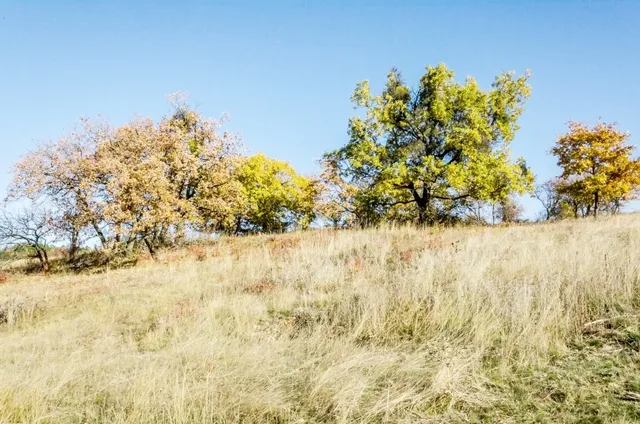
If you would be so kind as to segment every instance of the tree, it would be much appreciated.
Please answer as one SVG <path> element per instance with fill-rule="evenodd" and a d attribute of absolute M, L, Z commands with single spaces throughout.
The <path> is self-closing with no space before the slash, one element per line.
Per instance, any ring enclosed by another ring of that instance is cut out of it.
<path fill-rule="evenodd" d="M 201 231 L 214 231 L 230 227 L 242 201 L 241 185 L 233 176 L 238 159 L 236 139 L 227 133 L 220 135 L 216 132 L 219 127 L 217 122 L 204 119 L 194 111 L 179 105 L 171 116 L 163 119 L 157 124 L 146 118 L 139 118 L 117 129 L 111 139 L 101 145 L 98 151 L 101 173 L 99 178 L 104 185 L 107 199 L 103 218 L 110 223 L 116 238 L 131 248 L 136 243 L 143 242 L 153 257 L 156 247 L 174 242 L 183 236 L 186 225 Z"/>
<path fill-rule="evenodd" d="M 187 227 L 200 231 L 220 231 L 231 227 L 242 202 L 241 185 L 234 177 L 234 171 L 240 158 L 238 138 L 226 132 L 220 134 L 221 123 L 204 117 L 190 108 L 178 97 L 173 97 L 173 112 L 156 122 L 147 118 L 137 118 L 115 129 L 105 123 L 82 120 L 79 129 L 57 142 L 46 145 L 26 155 L 16 166 L 10 193 L 10 198 L 21 199 L 42 200 L 54 206 L 61 223 L 58 227 L 69 236 L 71 254 L 79 247 L 82 233 L 88 230 L 97 236 L 105 248 L 125 247 L 131 249 L 143 242 L 153 256 L 156 247 L 177 241 L 185 234 Z"/>
<path fill-rule="evenodd" d="M 242 191 L 246 199 L 245 206 L 237 217 L 236 232 L 245 231 L 283 232 L 293 228 L 307 228 L 315 216 L 315 203 L 319 193 L 319 188 L 315 181 L 296 173 L 293 167 L 285 162 L 269 158 L 262 154 L 257 154 L 245 160 L 238 170 L 236 177 L 242 185 Z"/>
<path fill-rule="evenodd" d="M 461 202 L 460 206 L 461 210 L 461 215 L 466 222 L 477 224 L 486 224 L 492 221 L 493 215 L 492 216 L 493 209 L 493 205 L 485 201 L 479 201 L 471 199 L 467 199 L 466 201 Z"/>
<path fill-rule="evenodd" d="M 559 137 L 551 151 L 558 159 L 558 166 L 562 167 L 561 181 L 558 186 L 558 191 L 572 199 L 577 217 L 579 204 L 586 205 L 585 215 L 597 216 L 603 207 L 615 212 L 626 202 L 638 198 L 640 183 L 640 159 L 632 157 L 634 146 L 626 144 L 630 135 L 617 129 L 615 124 L 599 122 L 592 128 L 578 122 L 569 122 L 569 132 Z"/>
<path fill-rule="evenodd" d="M 235 178 L 235 170 L 241 165 L 243 158 L 239 153 L 241 145 L 239 138 L 226 131 L 219 133 L 225 119 L 219 121 L 203 118 L 197 111 L 190 108 L 181 94 L 177 93 L 171 97 L 175 113 L 160 123 L 160 131 L 171 139 L 168 160 L 169 168 L 168 179 L 175 182 L 174 187 L 178 199 L 189 202 L 191 206 L 191 223 L 198 231 L 224 231 L 233 226 L 235 215 L 242 206 L 244 200 L 241 185 Z M 189 215 L 182 211 L 183 216 Z"/>
<path fill-rule="evenodd" d="M 562 208 L 563 202 L 566 202 L 566 198 L 557 190 L 561 182 L 557 179 L 553 179 L 537 186 L 536 185 L 535 191 L 533 196 L 543 205 L 542 217 L 541 215 L 542 220 L 547 221 L 559 218 L 562 214 Z"/>
<path fill-rule="evenodd" d="M 497 214 L 501 222 L 506 223 L 512 223 L 516 222 L 521 221 L 522 217 L 524 211 L 522 207 L 516 200 L 511 197 L 506 197 L 508 198 L 503 199 L 498 203 L 498 207 Z"/>
<path fill-rule="evenodd" d="M 400 73 L 394 69 L 388 75 L 386 86 L 381 95 L 372 96 L 367 81 L 359 83 L 352 98 L 353 102 L 364 109 L 364 115 L 351 118 L 349 124 L 350 141 L 343 147 L 326 154 L 324 160 L 334 164 L 338 176 L 358 191 L 352 195 L 351 203 L 365 215 L 385 218 L 400 215 L 406 218 L 409 214 L 416 222 L 430 224 L 448 220 L 460 201 L 467 199 L 498 201 L 515 192 L 522 193 L 532 189 L 533 177 L 521 158 L 515 163 L 510 160 L 509 144 L 513 139 L 518 128 L 517 120 L 530 93 L 527 74 L 517 77 L 512 73 L 505 73 L 497 77 L 489 91 L 483 91 L 471 77 L 463 84 L 454 82 L 454 73 L 442 65 L 428 68 L 415 91 L 406 86 Z"/>
<path fill-rule="evenodd" d="M 352 183 L 347 181 L 341 174 L 338 162 L 332 158 L 325 158 L 318 162 L 322 170 L 318 183 L 320 186 L 320 197 L 317 202 L 317 214 L 326 221 L 334 228 L 338 228 L 351 227 L 355 225 L 363 225 L 365 220 L 358 208 L 356 196 L 364 190 Z"/>
<path fill-rule="evenodd" d="M 39 261 L 43 272 L 49 271 L 49 260 L 47 252 L 47 247 L 55 235 L 55 220 L 49 211 L 36 207 L 32 207 L 17 213 L 12 213 L 5 211 L 0 215 L 0 243 L 4 248 L 20 245 L 26 245 L 33 249 L 34 255 Z"/>
<path fill-rule="evenodd" d="M 34 202 L 42 201 L 52 204 L 59 213 L 59 219 L 65 223 L 70 244 L 70 255 L 74 253 L 79 246 L 81 233 L 87 228 L 106 245 L 107 237 L 102 226 L 104 201 L 102 186 L 96 183 L 100 167 L 96 154 L 98 147 L 112 136 L 112 130 L 106 121 L 81 119 L 75 130 L 65 137 L 53 143 L 48 143 L 25 155 L 14 167 L 14 177 L 9 189 L 9 199 L 28 199 Z"/>

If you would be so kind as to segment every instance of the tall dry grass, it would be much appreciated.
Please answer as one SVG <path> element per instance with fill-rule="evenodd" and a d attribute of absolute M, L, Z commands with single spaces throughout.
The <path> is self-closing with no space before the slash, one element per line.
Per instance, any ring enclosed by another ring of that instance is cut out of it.
<path fill-rule="evenodd" d="M 496 389 L 498 383 L 523 370 L 534 369 L 564 356 L 590 322 L 637 315 L 640 298 L 640 216 L 632 215 L 597 221 L 577 221 L 546 225 L 438 230 L 403 228 L 340 232 L 322 231 L 274 237 L 263 236 L 223 241 L 192 257 L 187 252 L 167 254 L 157 262 L 91 276 L 30 277 L 0 285 L 0 406 L 0 422 L 68 423 L 395 422 L 460 422 L 480 420 L 497 405 L 505 405 L 508 389 Z M 496 421 L 509 422 L 509 417 L 495 415 Z"/>

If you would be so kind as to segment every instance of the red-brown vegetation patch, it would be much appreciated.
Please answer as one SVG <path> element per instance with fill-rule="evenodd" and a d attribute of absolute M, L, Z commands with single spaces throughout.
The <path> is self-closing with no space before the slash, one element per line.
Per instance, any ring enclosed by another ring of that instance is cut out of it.
<path fill-rule="evenodd" d="M 280 236 L 275 236 L 273 237 L 269 237 L 267 240 L 270 252 L 273 256 L 280 256 L 293 249 L 294 249 L 300 245 L 300 238 L 287 238 Z"/>
<path fill-rule="evenodd" d="M 357 256 L 353 256 L 355 257 L 346 258 L 344 262 L 345 266 L 349 269 L 353 271 L 360 271 L 364 268 L 362 259 Z"/>
<path fill-rule="evenodd" d="M 208 252 L 206 248 L 207 247 L 196 245 L 192 246 L 191 245 L 188 249 L 189 255 L 195 259 L 197 261 L 201 262 L 206 260 L 208 256 Z"/>
<path fill-rule="evenodd" d="M 261 294 L 265 293 L 270 292 L 276 289 L 277 285 L 272 279 L 264 278 L 258 282 L 247 287 L 242 291 L 249 294 Z"/>
<path fill-rule="evenodd" d="M 412 261 L 415 255 L 414 249 L 408 248 L 410 249 L 403 250 L 399 252 L 399 257 L 401 262 L 406 262 L 404 263 L 410 262 Z"/>

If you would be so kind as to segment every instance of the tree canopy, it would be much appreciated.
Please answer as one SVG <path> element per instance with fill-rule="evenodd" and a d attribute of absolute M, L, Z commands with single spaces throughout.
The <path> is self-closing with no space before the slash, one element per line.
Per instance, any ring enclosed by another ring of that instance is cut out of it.
<path fill-rule="evenodd" d="M 220 123 L 203 117 L 180 101 L 175 101 L 173 113 L 156 122 L 147 118 L 138 118 L 115 129 L 100 121 L 82 120 L 78 129 L 67 137 L 29 153 L 16 165 L 13 182 L 10 188 L 10 197 L 46 201 L 55 205 L 69 225 L 74 241 L 81 232 L 89 232 L 100 239 L 104 247 L 111 248 L 119 246 L 131 248 L 137 243 L 144 242 L 152 253 L 156 246 L 172 242 L 183 236 L 185 229 L 189 227 L 202 231 L 223 231 L 232 227 L 236 213 L 241 208 L 243 200 L 240 183 L 233 175 L 240 158 L 237 139 L 226 132 L 219 134 Z"/>
<path fill-rule="evenodd" d="M 319 185 L 313 180 L 296 173 L 292 166 L 285 162 L 269 158 L 262 154 L 257 154 L 243 161 L 236 174 L 238 180 L 242 186 L 242 192 L 245 198 L 245 203 L 237 217 L 237 231 L 283 232 L 292 228 L 306 229 L 315 217 L 315 211 L 316 199 L 319 193 Z"/>
<path fill-rule="evenodd" d="M 324 160 L 338 177 L 355 192 L 351 197 L 351 210 L 358 214 L 361 221 L 382 218 L 413 221 L 430 224 L 444 220 L 452 215 L 463 199 L 501 201 L 513 193 L 523 193 L 532 189 L 533 176 L 526 167 L 524 160 L 511 161 L 509 145 L 518 129 L 517 121 L 530 94 L 527 74 L 517 77 L 511 71 L 496 77 L 490 90 L 482 90 L 471 76 L 462 84 L 455 81 L 453 72 L 442 64 L 434 67 L 429 66 L 414 90 L 406 85 L 399 71 L 394 69 L 388 75 L 385 88 L 380 95 L 372 95 L 367 80 L 358 84 L 352 98 L 356 106 L 364 109 L 364 114 L 349 119 L 349 142 L 343 147 L 326 154 Z"/>
<path fill-rule="evenodd" d="M 637 197 L 639 193 L 640 181 L 640 160 L 632 156 L 635 147 L 627 143 L 630 135 L 617 129 L 616 125 L 599 122 L 592 128 L 578 122 L 569 122 L 569 132 L 559 137 L 551 151 L 557 158 L 562 171 L 557 191 L 570 197 L 575 204 L 576 216 L 580 204 L 585 206 L 584 214 L 596 216 L 603 207 L 617 211 L 622 204 Z"/>
<path fill-rule="evenodd" d="M 501 73 L 486 90 L 470 76 L 463 82 L 456 81 L 454 73 L 443 64 L 428 67 L 415 86 L 408 86 L 398 69 L 391 69 L 379 94 L 373 94 L 368 81 L 358 83 L 351 99 L 358 111 L 348 122 L 348 141 L 338 149 L 323 154 L 319 178 L 301 175 L 288 163 L 261 155 L 244 156 L 239 138 L 222 129 L 223 122 L 205 118 L 179 95 L 170 96 L 171 110 L 157 121 L 141 116 L 115 128 L 103 119 L 82 119 L 71 134 L 27 153 L 15 166 L 8 199 L 28 199 L 32 205 L 46 205 L 47 214 L 34 210 L 0 216 L 3 232 L 0 242 L 11 244 L 28 239 L 46 266 L 46 245 L 52 237 L 68 240 L 71 259 L 86 240 L 96 237 L 108 252 L 128 252 L 145 245 L 152 256 L 158 247 L 178 244 L 190 233 L 241 234 L 259 232 L 275 233 L 308 228 L 315 220 L 336 227 L 370 226 L 385 222 L 426 224 L 520 222 L 523 218 L 518 196 L 528 192 L 543 204 L 542 220 L 615 213 L 627 202 L 640 196 L 640 159 L 633 157 L 634 146 L 628 143 L 630 135 L 617 129 L 616 125 L 599 122 L 593 127 L 570 121 L 568 133 L 560 136 L 552 150 L 563 173 L 533 190 L 534 177 L 523 158 L 512 159 L 510 146 L 519 128 L 518 123 L 530 95 L 529 74 Z"/>

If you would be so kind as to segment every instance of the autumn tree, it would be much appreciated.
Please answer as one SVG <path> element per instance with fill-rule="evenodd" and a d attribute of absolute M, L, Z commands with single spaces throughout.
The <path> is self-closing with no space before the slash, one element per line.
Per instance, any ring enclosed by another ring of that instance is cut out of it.
<path fill-rule="evenodd" d="M 463 85 L 454 80 L 454 73 L 441 64 L 435 67 L 428 66 L 416 89 L 409 89 L 398 71 L 394 69 L 388 74 L 386 86 L 380 95 L 372 95 L 367 80 L 358 84 L 352 99 L 356 106 L 363 108 L 365 114 L 349 119 L 349 142 L 343 147 L 326 154 L 324 160 L 334 164 L 335 174 L 357 191 L 351 196 L 352 209 L 359 209 L 363 216 L 372 218 L 409 217 L 416 222 L 430 224 L 448 220 L 463 198 L 498 202 L 513 193 L 523 193 L 531 189 L 533 178 L 522 159 L 512 163 L 510 156 L 509 145 L 518 129 L 517 121 L 529 95 L 528 74 L 518 77 L 511 73 L 504 73 L 496 78 L 490 90 L 482 90 L 473 78 L 468 78 Z"/>
<path fill-rule="evenodd" d="M 366 207 L 367 203 L 363 196 L 366 187 L 356 181 L 350 181 L 342 174 L 339 162 L 333 156 L 327 156 L 318 162 L 322 170 L 318 183 L 321 187 L 320 196 L 316 203 L 317 214 L 333 228 L 340 228 L 358 226 L 365 226 L 378 216 L 368 213 Z"/>
<path fill-rule="evenodd" d="M 172 113 L 157 122 L 147 118 L 137 118 L 117 128 L 113 128 L 103 122 L 82 120 L 79 129 L 57 142 L 47 144 L 25 156 L 16 166 L 9 198 L 42 200 L 54 206 L 60 219 L 65 224 L 59 226 L 69 234 L 71 252 L 78 248 L 83 230 L 98 237 L 105 248 L 127 247 L 132 250 L 137 244 L 144 243 L 153 256 L 156 247 L 177 241 L 190 228 L 196 231 L 220 231 L 231 227 L 243 200 L 240 183 L 234 177 L 236 165 L 240 158 L 238 138 L 226 132 L 220 133 L 221 122 L 204 118 L 180 99 L 172 98 Z"/>
<path fill-rule="evenodd" d="M 184 99 L 179 96 L 175 96 L 171 98 L 175 109 L 171 116 L 160 123 L 160 132 L 172 139 L 169 157 L 169 180 L 174 181 L 174 189 L 177 194 L 177 198 L 190 204 L 190 221 L 195 229 L 202 231 L 223 231 L 233 227 L 236 213 L 245 204 L 240 182 L 235 177 L 235 171 L 244 159 L 240 154 L 241 143 L 238 137 L 226 131 L 220 132 L 224 119 L 220 121 L 205 118 L 195 110 L 189 107 Z"/>
<path fill-rule="evenodd" d="M 569 133 L 559 137 L 551 151 L 558 159 L 558 165 L 563 169 L 558 186 L 558 191 L 572 199 L 577 217 L 580 204 L 585 206 L 584 215 L 596 216 L 603 208 L 615 212 L 626 202 L 637 198 L 640 185 L 640 159 L 633 158 L 634 146 L 627 144 L 630 135 L 617 129 L 616 125 L 599 122 L 592 128 L 578 122 L 569 122 Z"/>
<path fill-rule="evenodd" d="M 236 178 L 241 183 L 245 201 L 244 206 L 236 218 L 236 232 L 253 231 L 270 232 L 283 232 L 293 228 L 305 229 L 310 225 L 315 216 L 315 203 L 319 193 L 319 187 L 315 181 L 297 173 L 292 166 L 285 162 L 269 158 L 262 154 L 257 154 L 244 160 L 237 171 Z"/>
<path fill-rule="evenodd" d="M 47 202 L 58 211 L 59 219 L 63 220 L 69 240 L 71 255 L 79 246 L 81 235 L 85 230 L 99 238 L 105 247 L 108 239 L 103 224 L 103 212 L 104 202 L 101 185 L 96 182 L 100 168 L 96 155 L 98 147 L 111 137 L 112 130 L 108 124 L 102 120 L 81 119 L 79 125 L 67 136 L 52 143 L 47 143 L 26 154 L 14 167 L 14 177 L 9 188 L 9 199 L 28 199 L 34 202 Z"/>
<path fill-rule="evenodd" d="M 152 255 L 158 246 L 174 242 L 183 237 L 186 226 L 201 231 L 213 231 L 227 229 L 234 223 L 234 216 L 242 205 L 241 184 L 234 178 L 234 169 L 240 158 L 237 149 L 237 140 L 226 132 L 221 135 L 217 132 L 219 125 L 216 121 L 204 119 L 195 111 L 179 105 L 173 114 L 156 123 L 146 118 L 139 118 L 117 129 L 111 139 L 101 145 L 98 151 L 101 173 L 99 179 L 104 186 L 107 199 L 103 218 L 109 223 L 116 238 L 130 248 L 137 243 L 144 243 Z"/>

